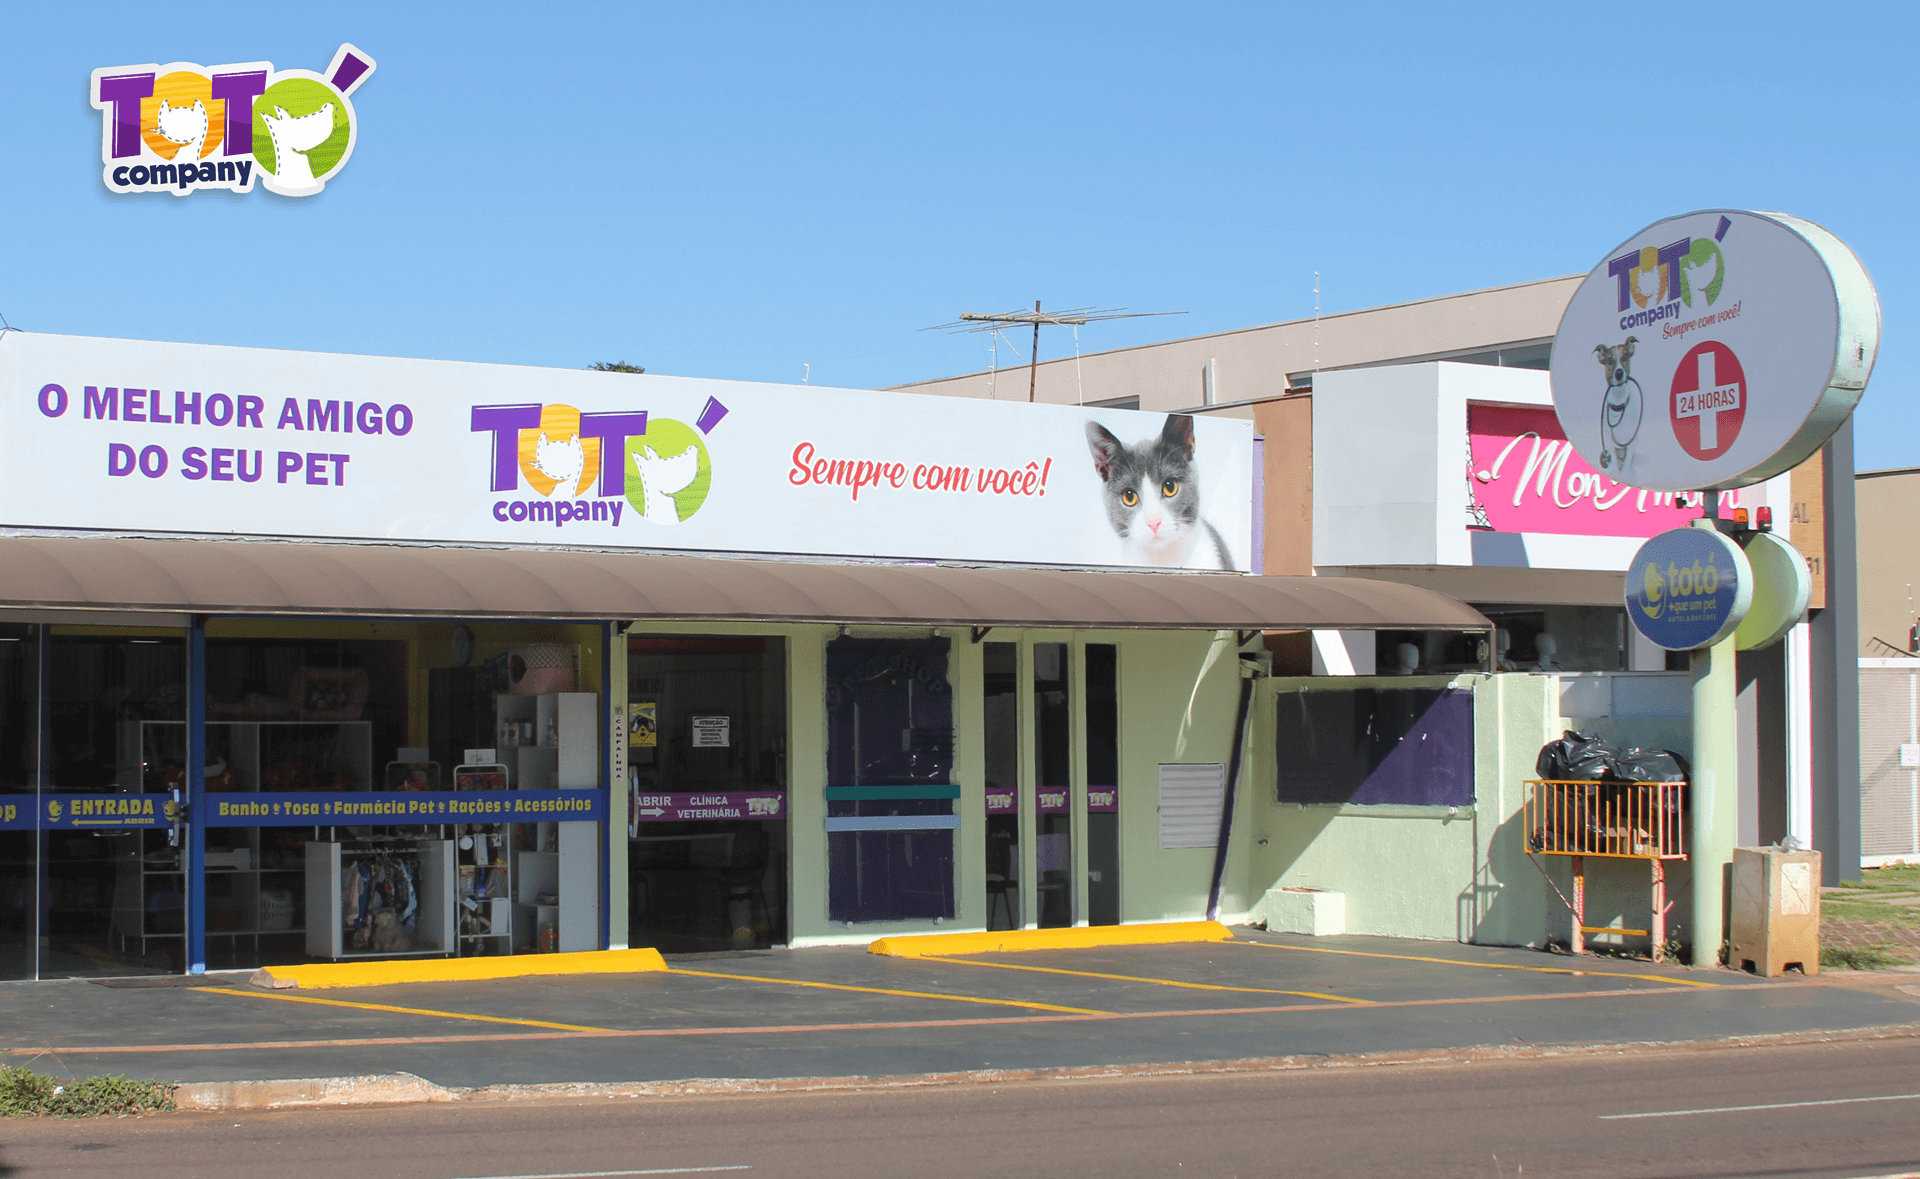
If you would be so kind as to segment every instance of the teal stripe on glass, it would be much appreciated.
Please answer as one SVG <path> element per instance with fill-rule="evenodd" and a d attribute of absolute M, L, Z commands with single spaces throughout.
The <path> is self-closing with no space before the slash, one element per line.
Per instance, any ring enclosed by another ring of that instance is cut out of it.
<path fill-rule="evenodd" d="M 825 798 L 829 801 L 870 801 L 958 799 L 961 793 L 958 785 L 895 785 L 891 786 L 830 786 L 825 788 Z"/>

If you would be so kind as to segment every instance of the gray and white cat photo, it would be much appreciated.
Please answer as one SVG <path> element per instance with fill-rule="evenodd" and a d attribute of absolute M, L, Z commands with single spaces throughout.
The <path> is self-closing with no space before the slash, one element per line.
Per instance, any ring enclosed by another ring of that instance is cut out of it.
<path fill-rule="evenodd" d="M 1230 553 L 1219 531 L 1200 515 L 1198 476 L 1193 461 L 1195 445 L 1192 415 L 1169 415 L 1159 436 L 1128 445 L 1096 422 L 1086 423 L 1087 439 L 1097 471 L 1103 482 L 1103 503 L 1111 526 L 1119 537 L 1128 563 L 1171 568 L 1234 569 Z"/>

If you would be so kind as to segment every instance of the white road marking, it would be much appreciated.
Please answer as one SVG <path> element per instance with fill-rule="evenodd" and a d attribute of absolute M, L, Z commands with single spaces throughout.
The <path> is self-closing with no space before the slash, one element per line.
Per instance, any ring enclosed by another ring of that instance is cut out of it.
<path fill-rule="evenodd" d="M 616 1177 L 691 1174 L 752 1170 L 751 1165 L 719 1165 L 714 1166 L 602 1171 L 570 1173 L 556 1173 L 532 1175 L 501 1175 L 478 1177 L 470 1177 L 470 1179 L 612 1179 Z"/>
<path fill-rule="evenodd" d="M 1758 1111 L 1846 1104 L 1920 1099 L 1920 1093 L 1766 1104 L 1606 1115 L 1600 1115 L 1598 1120 L 1621 1120 L 1732 1112 Z"/>

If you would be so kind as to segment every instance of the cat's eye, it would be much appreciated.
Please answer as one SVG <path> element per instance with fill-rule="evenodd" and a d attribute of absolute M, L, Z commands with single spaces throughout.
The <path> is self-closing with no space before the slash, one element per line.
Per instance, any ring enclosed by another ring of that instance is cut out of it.
<path fill-rule="evenodd" d="M 1120 497 L 1123 504 L 1129 508 L 1137 505 L 1139 498 L 1137 493 L 1130 488 L 1122 491 Z"/>
<path fill-rule="evenodd" d="M 1164 481 L 1162 488 L 1162 493 L 1165 498 L 1172 498 L 1177 494 L 1179 487 L 1178 481 L 1171 479 Z"/>

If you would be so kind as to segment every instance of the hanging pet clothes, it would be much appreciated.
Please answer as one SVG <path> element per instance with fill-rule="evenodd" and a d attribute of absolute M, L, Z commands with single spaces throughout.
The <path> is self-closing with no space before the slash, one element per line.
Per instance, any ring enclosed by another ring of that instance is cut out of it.
<path fill-rule="evenodd" d="M 405 953 L 413 949 L 413 930 L 418 920 L 418 865 L 413 856 L 384 851 L 369 852 L 342 875 L 343 940 L 351 952 L 385 954 Z"/>

